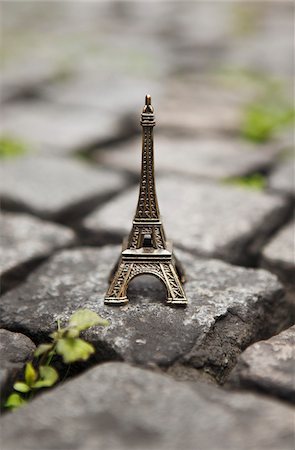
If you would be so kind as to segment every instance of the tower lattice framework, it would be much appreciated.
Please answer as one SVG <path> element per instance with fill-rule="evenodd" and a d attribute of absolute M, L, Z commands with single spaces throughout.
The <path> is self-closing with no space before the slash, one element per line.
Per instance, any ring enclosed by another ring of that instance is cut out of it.
<path fill-rule="evenodd" d="M 166 238 L 160 215 L 155 186 L 154 169 L 154 154 L 153 131 L 155 124 L 154 110 L 151 104 L 151 97 L 147 95 L 141 116 L 142 136 L 142 159 L 139 197 L 131 231 L 128 237 L 124 239 L 121 256 L 112 273 L 109 288 L 105 297 L 105 304 L 120 305 L 128 303 L 127 291 L 130 281 L 136 276 L 143 274 L 154 275 L 165 284 L 167 292 L 167 303 L 173 305 L 187 305 L 187 300 L 182 285 L 184 275 L 174 256 L 171 243 Z"/>

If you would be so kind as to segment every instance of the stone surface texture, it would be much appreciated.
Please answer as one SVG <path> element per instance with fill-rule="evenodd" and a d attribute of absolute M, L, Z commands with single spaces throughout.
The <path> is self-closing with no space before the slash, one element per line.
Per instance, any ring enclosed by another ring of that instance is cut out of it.
<path fill-rule="evenodd" d="M 16 376 L 23 367 L 26 362 L 32 357 L 35 349 L 34 343 L 25 335 L 18 333 L 11 332 L 5 329 L 0 329 L 0 361 L 1 365 L 0 374 L 0 389 L 2 393 L 11 386 Z"/>
<path fill-rule="evenodd" d="M 1 249 L 0 264 L 1 275 L 16 268 L 21 265 L 26 263 L 32 260 L 46 257 L 53 251 L 60 247 L 66 246 L 73 243 L 75 236 L 72 230 L 63 226 L 40 220 L 26 214 L 7 213 L 6 212 L 1 215 L 1 241 L 0 245 Z"/>
<path fill-rule="evenodd" d="M 126 178 L 122 175 L 100 167 L 95 167 L 78 160 L 70 160 L 63 158 L 39 157 L 33 155 L 3 162 L 0 169 L 1 181 L 1 196 L 4 204 L 20 209 L 24 209 L 42 217 L 53 219 L 61 219 L 69 213 L 79 215 L 89 207 L 89 203 L 97 203 L 120 190 L 126 186 Z"/>
<path fill-rule="evenodd" d="M 32 152 L 40 153 L 55 154 L 65 154 L 79 150 L 83 150 L 92 145 L 104 141 L 115 138 L 120 131 L 118 120 L 105 112 L 97 111 L 92 111 L 84 108 L 68 108 L 52 103 L 38 102 L 28 105 L 23 102 L 19 102 L 12 105 L 4 105 L 3 110 L 3 114 L 2 133 L 11 137 L 21 139 Z"/>
<path fill-rule="evenodd" d="M 40 438 L 43 442 L 42 450 L 56 449 L 91 450 L 97 449 L 122 450 L 133 448 L 144 450 L 265 450 L 291 450 L 293 439 L 292 409 L 285 405 L 249 394 L 227 393 L 214 387 L 196 383 L 193 388 L 190 384 L 173 381 L 166 376 L 150 372 L 121 363 L 108 363 L 92 369 L 75 379 L 59 387 L 53 392 L 45 394 L 12 415 L 8 415 L 2 419 L 2 450 L 33 450 L 40 449 Z"/>
<path fill-rule="evenodd" d="M 165 176 L 157 179 L 157 189 L 160 207 L 168 238 L 173 240 L 175 244 L 183 248 L 201 255 L 219 257 L 235 263 L 243 263 L 247 260 L 250 246 L 253 253 L 259 250 L 261 240 L 280 223 L 288 210 L 288 203 L 281 197 L 234 186 L 194 180 L 180 175 L 178 176 Z M 94 233 L 100 230 L 106 230 L 121 238 L 129 233 L 138 198 L 138 186 L 116 197 L 105 206 L 92 212 L 83 222 L 85 229 Z"/>
<path fill-rule="evenodd" d="M 171 131 L 176 135 L 199 136 L 210 136 L 219 135 L 231 137 L 238 135 L 237 131 L 240 127 L 243 119 L 243 111 L 245 107 L 257 94 L 257 86 L 249 83 L 235 83 L 234 77 L 230 79 L 218 72 L 203 73 L 194 65 L 181 78 L 177 77 L 169 78 L 165 84 L 166 88 L 160 100 L 156 112 L 156 117 L 159 130 Z M 173 50 L 174 56 L 178 56 L 177 63 L 181 65 L 182 58 L 187 60 L 192 57 L 194 50 L 189 48 L 187 54 L 183 55 L 186 51 L 181 44 L 175 44 Z M 202 49 L 198 48 L 198 63 L 202 58 Z"/>
<path fill-rule="evenodd" d="M 295 326 L 294 326 L 265 341 L 257 342 L 248 348 L 241 354 L 235 367 L 230 376 L 229 382 L 241 388 L 251 388 L 274 395 L 294 403 L 295 401 L 295 362 L 294 358 L 295 344 Z"/>
<path fill-rule="evenodd" d="M 18 98 L 28 94 L 35 94 L 45 84 L 53 80 L 57 72 L 55 67 L 45 58 L 39 59 L 38 62 L 32 58 L 32 55 L 22 56 L 21 60 L 15 61 L 8 65 L 3 64 L 3 69 L 1 75 L 1 84 L 3 88 L 1 90 L 1 99 L 4 103 Z"/>
<path fill-rule="evenodd" d="M 294 277 L 295 271 L 295 219 L 278 231 L 264 248 L 262 252 L 262 260 L 261 262 L 262 266 L 277 273 L 283 280 L 295 283 Z"/>
<path fill-rule="evenodd" d="M 197 138 L 188 138 L 172 136 L 158 136 L 156 133 L 155 140 L 155 165 L 157 173 L 179 173 L 199 177 L 206 177 L 216 179 L 221 179 L 236 176 L 240 176 L 269 167 L 273 162 L 275 155 L 275 150 L 268 147 L 258 148 L 241 140 L 237 139 L 207 138 L 209 137 Z M 113 168 L 123 169 L 131 172 L 139 176 L 141 164 L 141 140 L 138 138 L 127 142 L 123 145 L 107 149 L 106 151 L 98 151 L 96 155 L 97 160 L 103 164 Z"/>
<path fill-rule="evenodd" d="M 295 197 L 295 160 L 291 159 L 287 160 L 276 168 L 271 175 L 269 181 L 269 185 L 270 189 Z"/>
<path fill-rule="evenodd" d="M 152 90 L 155 96 L 160 94 L 160 88 L 152 77 L 144 77 L 140 78 L 134 77 L 131 73 L 126 76 L 119 77 L 111 71 L 101 72 L 103 73 L 80 74 L 72 79 L 65 82 L 49 86 L 43 90 L 43 96 L 52 100 L 58 105 L 67 106 L 73 108 L 81 106 L 97 115 L 99 112 L 99 117 L 111 117 L 116 118 L 121 117 L 138 116 L 142 107 L 142 94 L 148 91 Z"/>
<path fill-rule="evenodd" d="M 288 320 L 289 313 L 284 298 L 282 288 L 276 277 L 263 270 L 245 269 L 214 260 L 199 260 L 184 252 L 177 252 L 187 272 L 188 281 L 185 288 L 189 303 L 186 309 L 177 309 L 167 306 L 163 300 L 162 284 L 147 282 L 138 288 L 135 278 L 129 289 L 130 303 L 123 307 L 108 307 L 102 303 L 108 284 L 108 275 L 119 254 L 119 247 L 108 246 L 100 249 L 83 248 L 59 252 L 27 279 L 26 283 L 3 296 L 0 307 L 1 315 L 1 325 L 11 330 L 18 328 L 36 341 L 46 340 L 48 335 L 56 326 L 56 321 L 59 317 L 63 324 L 77 308 L 88 308 L 97 312 L 103 317 L 109 319 L 110 323 L 108 327 L 96 327 L 87 331 L 84 336 L 96 346 L 96 359 L 120 359 L 144 365 L 157 364 L 164 367 L 173 364 L 177 361 L 210 372 L 219 379 L 223 379 L 232 367 L 238 354 L 248 345 L 258 339 L 262 339 L 275 332 Z"/>

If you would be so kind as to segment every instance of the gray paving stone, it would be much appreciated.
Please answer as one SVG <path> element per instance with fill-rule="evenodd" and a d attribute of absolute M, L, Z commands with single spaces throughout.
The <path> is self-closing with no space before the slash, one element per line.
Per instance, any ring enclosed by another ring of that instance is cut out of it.
<path fill-rule="evenodd" d="M 230 3 L 220 4 L 216 3 L 197 3 L 193 5 L 189 3 L 183 7 L 184 13 L 179 12 L 173 23 L 173 30 L 170 37 L 170 41 L 175 47 L 175 66 L 180 74 L 218 70 L 224 68 L 243 71 L 247 73 L 274 75 L 278 77 L 292 77 L 292 65 L 290 59 L 292 51 L 292 23 L 293 5 L 286 3 L 276 4 L 266 10 L 261 10 L 258 4 L 250 4 L 245 7 L 238 5 L 234 9 Z"/>
<path fill-rule="evenodd" d="M 172 31 L 177 38 L 184 44 L 190 45 L 202 49 L 202 47 L 209 48 L 225 40 L 231 20 L 231 7 L 229 4 L 207 3 L 199 3 L 195 2 L 182 5 L 179 4 L 175 7 L 177 11 L 177 18 L 175 21 L 175 27 Z M 197 58 L 193 58 L 195 61 Z"/>
<path fill-rule="evenodd" d="M 63 226 L 43 221 L 26 214 L 2 213 L 1 220 L 1 239 L 0 246 L 1 250 L 0 257 L 0 269 L 1 279 L 13 271 L 18 278 L 21 272 L 25 272 L 25 267 L 35 261 L 46 257 L 51 253 L 58 248 L 72 244 L 74 242 L 75 236 L 73 231 Z"/>
<path fill-rule="evenodd" d="M 98 204 L 100 200 L 104 199 L 125 187 L 127 183 L 126 178 L 122 175 L 107 169 L 92 166 L 80 160 L 48 157 L 41 157 L 31 156 L 8 160 L 1 164 L 0 173 L 2 181 L 0 193 L 4 204 L 33 212 L 41 217 L 58 219 L 62 219 L 80 215 L 88 209 L 90 205 Z"/>
<path fill-rule="evenodd" d="M 295 220 L 293 219 L 290 223 L 278 231 L 276 234 L 264 248 L 262 252 L 262 258 L 261 262 L 262 266 L 278 274 L 283 280 L 295 283 L 294 277 L 295 271 Z"/>
<path fill-rule="evenodd" d="M 9 331 L 4 329 L 0 329 L 0 361 L 1 365 L 0 374 L 0 389 L 2 394 L 11 386 L 16 376 L 23 367 L 26 361 L 27 361 L 32 357 L 35 347 L 34 343 L 26 336 L 22 334 Z"/>
<path fill-rule="evenodd" d="M 285 78 L 293 76 L 293 68 L 290 59 L 293 50 L 293 23 L 292 16 L 294 12 L 294 6 L 290 3 L 276 3 L 273 7 L 268 9 L 264 12 L 259 11 L 259 5 L 257 4 L 257 10 L 253 9 L 251 14 L 257 18 L 256 26 L 254 23 L 256 19 L 252 20 L 254 28 L 250 33 L 238 36 L 234 39 L 229 39 L 227 47 L 222 54 L 222 66 L 229 67 L 235 66 L 255 73 L 259 73 Z"/>
<path fill-rule="evenodd" d="M 272 195 L 257 191 L 253 191 L 228 185 L 197 181 L 181 176 L 167 176 L 157 179 L 157 190 L 161 209 L 168 236 L 179 246 L 202 255 L 218 257 L 233 262 L 241 263 L 248 260 L 251 246 L 251 253 L 256 253 L 260 246 L 260 242 L 276 225 L 282 221 L 288 209 L 287 201 L 279 196 Z M 107 230 L 121 237 L 129 233 L 138 198 L 138 188 L 133 188 L 118 196 L 103 207 L 95 211 L 85 218 L 83 225 L 90 232 L 96 232 L 100 230 Z"/>
<path fill-rule="evenodd" d="M 185 78 L 181 82 L 173 80 L 171 81 L 167 80 L 166 90 L 159 102 L 159 106 L 155 109 L 156 113 L 156 119 L 159 130 L 167 130 L 177 134 L 182 134 L 196 136 L 221 133 L 231 135 L 239 133 L 243 110 L 243 106 L 250 101 L 254 94 L 252 90 L 246 89 L 229 89 L 220 83 L 219 77 L 203 77 Z"/>
<path fill-rule="evenodd" d="M 25 95 L 37 93 L 43 85 L 54 79 L 56 72 L 56 67 L 49 61 L 39 57 L 37 63 L 32 54 L 30 57 L 25 56 L 19 57 L 13 62 L 2 68 L 1 85 L 1 100 L 5 102 Z"/>
<path fill-rule="evenodd" d="M 269 188 L 272 190 L 295 197 L 295 159 L 291 160 L 285 160 L 285 162 L 278 166 L 270 176 L 269 181 Z"/>
<path fill-rule="evenodd" d="M 255 146 L 238 139 L 229 139 L 209 137 L 193 138 L 178 137 L 173 136 L 156 136 L 155 145 L 155 162 L 157 173 L 181 173 L 187 175 L 217 179 L 237 176 L 241 176 L 270 167 L 275 158 L 276 150 L 267 146 Z M 141 161 L 141 143 L 140 138 L 137 138 L 115 147 L 102 151 L 97 151 L 95 157 L 97 161 L 109 167 L 123 169 L 138 175 L 140 174 Z"/>
<path fill-rule="evenodd" d="M 157 279 L 153 282 L 142 277 L 138 278 L 140 285 L 134 280 L 129 289 L 130 303 L 123 307 L 111 307 L 103 305 L 103 299 L 108 286 L 108 275 L 119 254 L 119 247 L 108 246 L 99 249 L 87 248 L 63 251 L 57 254 L 30 275 L 25 283 L 4 295 L 0 304 L 1 318 L 0 325 L 12 330 L 21 328 L 28 335 L 38 341 L 48 339 L 48 335 L 56 326 L 56 319 L 60 318 L 62 322 L 66 321 L 72 313 L 79 308 L 88 308 L 97 312 L 103 317 L 109 319 L 110 325 L 104 328 L 98 327 L 87 331 L 85 337 L 97 347 L 97 360 L 118 358 L 143 365 L 156 364 L 164 367 L 173 364 L 177 361 L 204 369 L 221 380 L 232 366 L 241 350 L 254 341 L 269 336 L 289 320 L 288 306 L 283 295 L 282 287 L 275 277 L 266 271 L 235 267 L 216 260 L 199 260 L 184 252 L 179 252 L 179 256 L 187 272 L 188 281 L 185 288 L 189 303 L 186 309 L 171 308 L 164 303 L 162 285 Z"/>
<path fill-rule="evenodd" d="M 2 97 L 6 100 L 23 94 L 27 92 L 39 93 L 40 89 L 47 83 L 54 82 L 65 78 L 79 70 L 85 58 L 95 60 L 96 69 L 101 66 L 93 56 L 101 51 L 101 41 L 107 33 L 105 29 L 106 22 L 111 24 L 109 8 L 101 4 L 95 5 L 88 4 L 86 8 L 78 4 L 73 4 L 69 7 L 56 5 L 49 8 L 46 5 L 42 8 L 28 6 L 24 8 L 19 5 L 4 4 L 3 9 L 2 33 L 3 41 L 3 55 L 2 82 L 3 90 Z"/>
<path fill-rule="evenodd" d="M 111 139 L 117 136 L 120 131 L 120 124 L 117 118 L 113 117 L 106 112 L 104 113 L 98 110 L 93 111 L 86 108 L 63 107 L 55 104 L 35 101 L 30 103 L 20 102 L 3 106 L 2 134 L 17 138 L 23 141 L 33 151 L 37 153 L 58 154 L 64 155 L 78 150 L 82 150 L 88 146 Z"/>
<path fill-rule="evenodd" d="M 218 73 L 212 76 L 206 73 L 202 75 L 192 75 L 192 71 L 189 71 L 180 78 L 167 79 L 166 88 L 159 100 L 156 110 L 157 129 L 164 132 L 169 131 L 177 136 L 188 135 L 199 137 L 203 135 L 218 139 L 221 132 L 228 139 L 235 137 L 240 138 L 245 121 L 245 114 L 249 106 L 256 103 L 265 93 L 265 87 L 262 80 L 252 78 L 247 71 Z M 289 148 L 294 140 L 290 139 L 290 133 L 283 129 L 281 132 L 274 135 L 273 139 L 282 149 Z M 292 85 L 286 82 L 285 91 L 287 96 L 291 97 Z M 260 150 L 267 150 L 267 144 L 262 146 Z"/>
<path fill-rule="evenodd" d="M 43 95 L 47 99 L 65 107 L 84 107 L 90 109 L 100 117 L 102 122 L 106 121 L 105 116 L 109 119 L 113 116 L 113 122 L 130 114 L 135 116 L 137 114 L 139 123 L 139 115 L 142 109 L 145 93 L 153 91 L 154 95 L 159 95 L 161 91 L 160 87 L 156 81 L 145 77 L 124 76 L 118 77 L 118 74 L 105 69 L 101 73 L 87 73 L 79 75 L 71 80 L 67 80 L 63 83 L 55 84 L 44 88 Z M 97 129 L 99 125 L 99 121 L 97 119 Z"/>
<path fill-rule="evenodd" d="M 246 349 L 240 356 L 237 364 L 230 376 L 229 382 L 241 388 L 250 388 L 260 390 L 268 394 L 277 396 L 295 403 L 295 382 L 294 378 L 295 364 L 294 357 L 295 335 L 295 325 L 268 340 L 257 342 Z"/>
<path fill-rule="evenodd" d="M 196 383 L 194 388 L 189 384 L 176 382 L 163 375 L 153 373 L 121 363 L 107 363 L 94 368 L 77 378 L 38 398 L 31 404 L 2 419 L 2 434 L 3 450 L 34 450 L 40 448 L 40 436 L 42 436 L 42 450 L 63 449 L 85 450 L 102 449 L 123 450 L 133 448 L 144 450 L 193 450 L 197 449 L 210 450 L 291 450 L 293 441 L 292 408 L 283 404 L 258 396 L 226 392 L 214 387 Z"/>

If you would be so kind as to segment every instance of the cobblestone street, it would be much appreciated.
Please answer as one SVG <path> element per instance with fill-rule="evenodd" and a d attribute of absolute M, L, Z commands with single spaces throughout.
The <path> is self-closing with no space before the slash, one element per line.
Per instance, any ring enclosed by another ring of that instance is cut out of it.
<path fill-rule="evenodd" d="M 87 362 L 71 364 L 65 380 L 13 413 L 4 410 L 0 423 L 2 450 L 131 450 L 293 450 L 294 440 L 295 365 L 294 360 L 295 325 L 294 230 L 294 2 L 210 2 L 194 1 L 131 2 L 1 1 L 1 79 L 0 194 L 2 206 L 0 267 L 2 283 L 0 306 L 0 386 L 4 400 L 39 344 L 47 342 L 59 319 L 63 325 L 78 308 L 88 308 L 109 321 L 109 326 L 87 330 L 82 335 L 96 350 Z M 130 231 L 137 201 L 141 162 L 141 136 L 140 117 L 146 93 L 151 94 L 157 120 L 154 132 L 156 188 L 166 231 L 186 272 L 187 309 L 177 309 L 166 306 L 164 287 L 154 276 L 143 276 L 133 280 L 127 293 L 131 303 L 120 308 L 103 305 L 109 274 L 120 253 L 122 240 Z"/>

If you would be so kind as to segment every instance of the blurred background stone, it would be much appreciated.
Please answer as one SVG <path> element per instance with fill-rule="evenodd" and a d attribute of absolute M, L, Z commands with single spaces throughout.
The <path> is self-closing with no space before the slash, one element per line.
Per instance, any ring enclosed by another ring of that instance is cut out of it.
<path fill-rule="evenodd" d="M 4 161 L 0 168 L 2 181 L 0 191 L 4 206 L 10 209 L 21 210 L 31 212 L 41 217 L 62 221 L 67 221 L 81 215 L 99 203 L 127 186 L 127 181 L 125 175 L 100 167 L 93 167 L 85 161 L 45 156 L 31 155 Z"/>
<path fill-rule="evenodd" d="M 273 236 L 269 243 L 265 247 L 262 252 L 262 265 L 266 268 L 275 272 L 286 282 L 291 284 L 295 284 L 294 276 L 295 272 L 295 255 L 294 251 L 295 241 L 295 222 L 293 219 L 289 224 L 285 225 L 277 234 Z"/>
<path fill-rule="evenodd" d="M 2 131 L 5 136 L 11 136 L 24 142 L 30 151 L 37 155 L 45 153 L 61 156 L 77 151 L 81 151 L 102 141 L 104 142 L 115 138 L 121 132 L 118 120 L 113 116 L 104 112 L 102 115 L 98 110 L 94 112 L 81 107 L 75 108 L 66 108 L 56 104 L 48 103 L 43 101 L 27 102 L 15 102 L 10 105 L 5 106 L 2 124 Z"/>
<path fill-rule="evenodd" d="M 295 335 L 295 325 L 287 330 L 277 335 L 266 341 L 260 341 L 247 348 L 244 353 L 239 357 L 238 362 L 230 377 L 229 382 L 233 384 L 237 387 L 248 388 L 268 393 L 294 403 L 295 399 L 294 368 L 295 369 L 294 355 Z"/>
<path fill-rule="evenodd" d="M 276 167 L 273 172 L 270 176 L 269 181 L 269 185 L 270 189 L 281 193 L 290 196 L 295 197 L 295 159 L 288 158 L 283 162 Z"/>
<path fill-rule="evenodd" d="M 74 244 L 75 236 L 73 230 L 60 225 L 40 220 L 29 215 L 16 213 L 10 213 L 4 212 L 1 217 L 1 237 L 0 246 L 1 250 L 0 261 L 1 287 L 2 293 L 23 279 L 38 263 L 46 258 L 58 248 L 67 247 Z"/>

